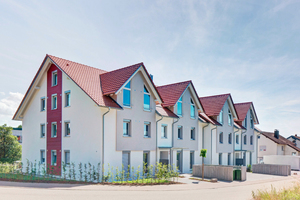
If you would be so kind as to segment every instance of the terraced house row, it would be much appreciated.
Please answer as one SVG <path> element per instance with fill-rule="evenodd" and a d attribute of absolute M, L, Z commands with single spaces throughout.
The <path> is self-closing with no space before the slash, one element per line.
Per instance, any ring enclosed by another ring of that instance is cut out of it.
<path fill-rule="evenodd" d="M 121 167 L 130 165 L 136 167 L 144 163 L 153 164 L 160 162 L 167 164 L 176 165 L 181 172 L 190 173 L 193 164 L 201 164 L 200 149 L 207 149 L 208 155 L 204 160 L 205 164 L 224 165 L 244 165 L 257 163 L 257 136 L 254 130 L 254 125 L 259 123 L 252 103 L 235 103 L 230 94 L 226 94 L 199 98 L 192 81 L 176 83 L 160 86 L 156 86 L 143 63 L 139 63 L 134 65 L 112 71 L 106 71 L 49 55 L 46 55 L 31 84 L 13 118 L 22 121 L 23 131 L 23 151 L 22 158 L 23 162 L 36 160 L 51 166 L 55 169 L 56 174 L 60 175 L 62 162 L 69 163 L 89 162 L 94 165 L 101 164 Z"/>

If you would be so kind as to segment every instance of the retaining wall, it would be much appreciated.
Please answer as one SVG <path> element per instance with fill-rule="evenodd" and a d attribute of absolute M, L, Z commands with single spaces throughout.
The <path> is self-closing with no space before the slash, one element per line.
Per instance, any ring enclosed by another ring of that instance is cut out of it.
<path fill-rule="evenodd" d="M 287 176 L 291 175 L 291 166 L 289 165 L 284 165 L 266 164 L 253 164 L 252 167 L 252 172 L 254 173 L 267 174 L 274 175 Z"/>

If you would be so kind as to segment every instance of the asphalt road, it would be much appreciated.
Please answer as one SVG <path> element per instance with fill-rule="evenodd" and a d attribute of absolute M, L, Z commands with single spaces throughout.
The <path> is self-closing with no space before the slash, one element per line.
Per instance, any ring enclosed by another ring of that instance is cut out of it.
<path fill-rule="evenodd" d="M 191 200 L 189 199 L 205 200 L 218 199 L 227 200 L 225 199 L 236 200 L 251 199 L 252 195 L 252 191 L 256 191 L 258 189 L 270 189 L 271 185 L 278 189 L 291 186 L 296 182 L 300 182 L 300 176 L 281 177 L 273 176 L 261 178 L 261 176 L 257 175 L 249 181 L 228 183 L 226 182 L 211 183 L 205 182 L 200 182 L 197 184 L 181 184 L 173 185 L 151 186 L 115 186 L 93 185 L 52 184 L 28 183 L 4 182 L 0 181 L 0 200 L 48 200 L 52 199 L 59 200 L 92 200 L 96 199 L 123 200 L 130 200 L 141 199 L 146 200 L 161 199 L 165 200 L 170 199 L 174 200 L 178 199 Z"/>

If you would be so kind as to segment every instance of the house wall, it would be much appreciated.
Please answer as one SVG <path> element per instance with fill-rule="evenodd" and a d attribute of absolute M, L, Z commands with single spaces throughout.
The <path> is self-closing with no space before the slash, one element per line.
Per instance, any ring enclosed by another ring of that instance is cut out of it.
<path fill-rule="evenodd" d="M 260 138 L 258 140 L 258 159 L 263 158 L 264 155 L 277 155 L 277 143 L 274 142 L 267 138 L 263 135 L 260 135 Z M 266 151 L 260 151 L 260 147 L 262 146 L 266 146 Z"/>
<path fill-rule="evenodd" d="M 243 130 L 242 145 L 243 150 L 252 151 L 254 151 L 254 138 L 255 140 L 254 133 L 254 128 L 252 129 L 250 125 L 250 123 L 251 109 L 249 109 L 247 113 L 247 127 L 244 126 L 245 125 L 245 121 L 243 121 L 243 126 L 247 129 L 245 130 Z M 251 146 L 250 142 L 250 139 L 251 135 L 253 138 L 253 143 Z M 244 138 L 245 134 L 247 138 L 246 140 L 246 144 L 244 144 Z"/>
<path fill-rule="evenodd" d="M 204 164 L 211 165 L 211 164 L 218 165 L 218 157 L 216 141 L 216 126 L 210 124 L 205 128 L 204 129 L 204 149 L 207 149 L 207 154 L 205 159 L 204 160 Z M 205 126 L 207 124 L 205 124 L 201 126 Z"/>
<path fill-rule="evenodd" d="M 161 119 L 161 116 L 157 115 L 156 116 L 156 122 L 157 120 L 158 122 L 157 125 L 157 131 L 158 139 L 157 137 L 158 143 L 158 147 L 172 147 L 172 123 L 175 121 L 177 121 L 177 119 L 168 117 L 163 117 L 162 121 Z M 167 138 L 163 138 L 161 129 L 162 125 L 167 125 Z M 173 126 L 176 126 L 176 122 L 175 125 Z M 159 121 L 158 120 L 161 120 Z"/>
<path fill-rule="evenodd" d="M 277 148 L 277 155 L 284 155 L 285 153 L 285 145 L 279 145 L 278 143 Z"/>
<path fill-rule="evenodd" d="M 285 145 L 285 148 L 284 155 L 292 155 L 292 153 L 296 153 L 296 155 L 300 155 L 300 152 L 299 152 L 287 145 Z"/>

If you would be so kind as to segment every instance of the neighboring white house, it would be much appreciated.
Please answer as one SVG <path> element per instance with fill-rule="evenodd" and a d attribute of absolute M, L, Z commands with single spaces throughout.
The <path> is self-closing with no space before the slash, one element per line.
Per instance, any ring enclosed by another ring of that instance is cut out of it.
<path fill-rule="evenodd" d="M 300 148 L 300 137 L 296 134 L 294 135 L 292 135 L 287 138 L 289 141 L 293 142 L 296 146 Z"/>
<path fill-rule="evenodd" d="M 12 133 L 13 135 L 17 137 L 19 143 L 22 145 L 22 128 L 13 128 Z"/>

